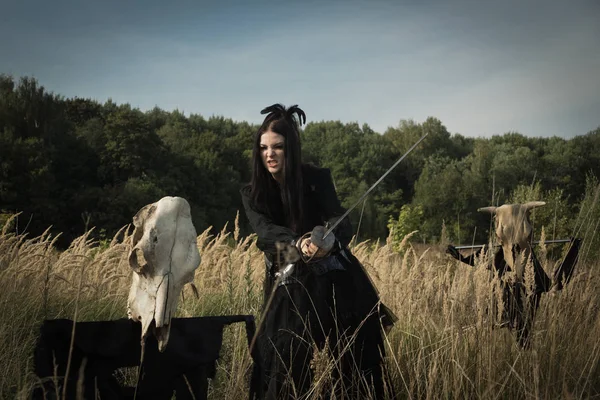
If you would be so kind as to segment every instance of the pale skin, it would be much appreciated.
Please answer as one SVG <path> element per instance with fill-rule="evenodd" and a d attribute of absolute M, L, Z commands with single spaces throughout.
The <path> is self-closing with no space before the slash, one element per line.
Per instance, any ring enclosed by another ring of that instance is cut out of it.
<path fill-rule="evenodd" d="M 284 150 L 285 146 L 285 138 L 281 135 L 269 129 L 261 135 L 260 144 L 261 156 L 264 166 L 278 183 L 282 184 L 284 180 L 285 154 Z M 321 249 L 312 243 L 310 238 L 304 238 L 299 246 L 305 256 L 318 258 L 328 254 L 325 250 Z"/>

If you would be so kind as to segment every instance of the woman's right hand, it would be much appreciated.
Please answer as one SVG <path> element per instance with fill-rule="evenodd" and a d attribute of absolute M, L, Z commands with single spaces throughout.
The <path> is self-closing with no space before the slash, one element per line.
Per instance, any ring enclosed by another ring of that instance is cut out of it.
<path fill-rule="evenodd" d="M 327 255 L 328 251 L 322 249 L 317 246 L 311 241 L 310 237 L 307 237 L 301 240 L 300 249 L 305 257 L 312 257 L 319 258 Z"/>

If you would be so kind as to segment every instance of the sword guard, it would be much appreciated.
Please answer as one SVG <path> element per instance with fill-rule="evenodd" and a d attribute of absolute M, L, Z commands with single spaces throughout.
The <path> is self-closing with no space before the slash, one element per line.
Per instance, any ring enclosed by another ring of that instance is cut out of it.
<path fill-rule="evenodd" d="M 311 242 L 321 249 L 329 251 L 333 248 L 335 241 L 335 236 L 332 234 L 327 235 L 327 237 L 324 237 L 327 230 L 325 226 L 316 226 L 311 233 Z"/>

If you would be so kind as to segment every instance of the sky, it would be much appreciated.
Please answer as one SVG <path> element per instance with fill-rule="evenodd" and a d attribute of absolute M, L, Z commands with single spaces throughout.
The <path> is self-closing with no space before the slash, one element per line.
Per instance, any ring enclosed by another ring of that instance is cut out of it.
<path fill-rule="evenodd" d="M 297 104 L 306 112 L 308 122 L 327 120 L 364 123 L 381 133 L 407 119 L 422 122 L 430 116 L 440 119 L 449 132 L 477 138 L 517 131 L 527 136 L 559 136 L 567 138 L 584 134 L 600 126 L 600 0 L 513 0 L 491 1 L 444 0 L 402 1 L 311 0 L 297 1 L 179 1 L 3 0 L 0 16 L 0 72 L 15 77 L 32 76 L 47 90 L 66 97 L 90 98 L 103 102 L 109 99 L 146 110 L 156 107 L 207 116 L 220 115 L 239 121 L 262 122 L 261 109 L 274 103 Z"/>

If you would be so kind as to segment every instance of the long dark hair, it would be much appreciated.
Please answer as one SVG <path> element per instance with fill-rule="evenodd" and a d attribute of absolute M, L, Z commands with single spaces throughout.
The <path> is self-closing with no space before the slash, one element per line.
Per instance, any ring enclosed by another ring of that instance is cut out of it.
<path fill-rule="evenodd" d="M 281 198 L 286 216 L 291 229 L 298 233 L 302 226 L 303 214 L 303 191 L 301 146 L 299 134 L 299 126 L 306 122 L 306 114 L 296 105 L 287 108 L 281 104 L 275 104 L 261 110 L 261 114 L 267 114 L 256 135 L 253 150 L 251 190 L 251 197 L 255 204 L 270 207 L 269 194 L 277 193 L 277 197 L 281 188 Z M 264 166 L 261 155 L 260 143 L 262 134 L 270 130 L 285 137 L 284 154 L 284 180 L 280 189 L 272 176 Z"/>

